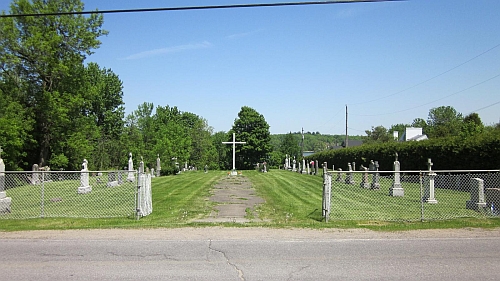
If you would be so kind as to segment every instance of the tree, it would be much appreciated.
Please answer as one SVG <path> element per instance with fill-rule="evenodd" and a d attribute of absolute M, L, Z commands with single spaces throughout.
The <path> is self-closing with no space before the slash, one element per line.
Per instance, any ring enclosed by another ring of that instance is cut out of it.
<path fill-rule="evenodd" d="M 373 127 L 373 125 L 371 131 L 369 130 L 364 131 L 367 135 L 363 140 L 365 144 L 376 143 L 387 142 L 392 139 L 392 135 L 389 134 L 387 129 L 385 127 L 381 126 Z"/>
<path fill-rule="evenodd" d="M 280 158 L 284 159 L 286 154 L 288 154 L 291 158 L 296 157 L 296 159 L 301 159 L 299 158 L 300 154 L 300 148 L 297 139 L 293 136 L 291 132 L 290 133 L 285 135 L 281 143 L 280 148 L 279 150 L 281 154 Z"/>
<path fill-rule="evenodd" d="M 476 113 L 472 113 L 464 117 L 462 126 L 461 135 L 464 139 L 484 132 L 484 126 L 478 114 Z"/>
<path fill-rule="evenodd" d="M 101 29 L 103 22 L 103 15 L 93 14 L 89 16 L 75 15 L 0 18 L 0 81 L 12 83 L 20 90 L 16 100 L 32 119 L 34 126 L 29 136 L 36 141 L 27 152 L 32 156 L 26 160 L 36 163 L 46 164 L 54 151 L 69 141 L 85 141 L 89 138 L 81 133 L 91 124 L 79 117 L 85 100 L 77 93 L 80 85 L 77 78 L 81 71 L 84 60 L 95 49 L 100 45 L 99 37 L 108 33 Z M 78 12 L 83 11 L 83 3 L 78 0 L 14 0 L 11 5 L 10 14 L 27 14 L 65 12 Z M 66 156 L 56 151 L 57 157 L 56 162 L 63 163 Z M 79 124 L 75 131 L 67 131 L 71 128 L 75 128 L 74 124 Z"/>
<path fill-rule="evenodd" d="M 434 138 L 452 136 L 457 136 L 460 134 L 462 127 L 462 121 L 463 119 L 462 114 L 457 112 L 453 107 L 449 106 L 440 106 L 442 107 L 432 108 L 429 112 L 427 123 L 428 127 L 426 133 L 430 138 Z"/>
<path fill-rule="evenodd" d="M 230 148 L 228 145 L 221 143 L 227 141 L 227 133 L 223 131 L 215 132 L 212 136 L 212 143 L 215 148 L 217 155 L 216 160 L 217 158 L 217 167 L 218 169 L 227 170 L 232 168 L 231 165 L 232 161 L 230 157 L 229 156 L 230 152 Z"/>
<path fill-rule="evenodd" d="M 252 169 L 255 164 L 261 162 L 268 160 L 268 155 L 272 150 L 270 142 L 270 137 L 269 126 L 264 117 L 255 110 L 247 106 L 243 106 L 238 114 L 238 118 L 236 118 L 232 129 L 228 134 L 227 141 L 232 141 L 232 133 L 235 133 L 238 141 L 246 142 L 246 144 L 236 146 L 236 153 L 238 160 L 236 162 L 237 168 L 242 169 Z"/>

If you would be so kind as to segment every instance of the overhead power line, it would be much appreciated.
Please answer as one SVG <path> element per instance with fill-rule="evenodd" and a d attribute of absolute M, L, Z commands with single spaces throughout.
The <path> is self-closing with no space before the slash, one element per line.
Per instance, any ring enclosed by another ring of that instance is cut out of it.
<path fill-rule="evenodd" d="M 466 91 L 475 87 L 483 84 L 499 77 L 500 77 L 500 73 L 496 75 L 466 88 L 448 95 L 443 97 L 423 104 L 413 107 L 397 111 L 385 113 L 377 114 L 371 114 L 367 115 L 361 114 L 353 114 L 351 115 L 360 116 L 378 116 L 387 115 L 404 112 L 407 111 L 418 108 L 423 106 L 428 105 L 433 103 L 458 94 Z"/>
<path fill-rule="evenodd" d="M 61 12 L 45 13 L 23 14 L 4 14 L 0 15 L 0 18 L 15 17 L 27 17 L 31 16 L 35 17 L 48 16 L 75 15 L 98 14 L 125 13 L 151 12 L 164 11 L 198 10 L 219 9 L 249 8 L 254 7 L 267 7 L 290 6 L 318 5 L 333 4 L 359 3 L 382 2 L 396 2 L 407 1 L 405 0 L 334 0 L 332 1 L 314 1 L 292 2 L 261 3 L 240 4 L 218 5 L 196 6 L 175 7 L 153 8 L 148 8 L 126 9 L 85 11 Z"/>
<path fill-rule="evenodd" d="M 414 85 L 404 89 L 392 94 L 381 97 L 366 101 L 356 103 L 348 104 L 351 105 L 357 105 L 362 104 L 369 103 L 397 95 L 421 85 L 426 83 L 437 78 L 458 68 L 472 61 L 493 50 L 500 46 L 500 43 L 479 54 L 443 72 L 425 80 Z"/>

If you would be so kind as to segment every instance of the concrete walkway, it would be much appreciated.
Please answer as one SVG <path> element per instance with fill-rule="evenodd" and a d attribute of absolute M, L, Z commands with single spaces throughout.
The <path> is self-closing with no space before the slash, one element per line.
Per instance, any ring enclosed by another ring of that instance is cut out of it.
<path fill-rule="evenodd" d="M 210 215 L 206 218 L 194 220 L 197 222 L 229 222 L 242 223 L 256 221 L 260 221 L 255 210 L 258 205 L 266 202 L 255 194 L 255 190 L 248 179 L 241 175 L 236 176 L 227 176 L 222 179 L 214 186 L 210 200 L 216 204 Z"/>

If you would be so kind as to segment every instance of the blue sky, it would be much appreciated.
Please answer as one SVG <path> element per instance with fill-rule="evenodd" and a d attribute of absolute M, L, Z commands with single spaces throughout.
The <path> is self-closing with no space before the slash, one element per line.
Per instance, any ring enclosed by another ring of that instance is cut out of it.
<path fill-rule="evenodd" d="M 133 112 L 142 102 L 150 102 L 157 106 L 177 106 L 180 110 L 194 113 L 206 119 L 215 131 L 229 131 L 242 106 L 250 106 L 265 116 L 272 134 L 303 130 L 325 134 L 345 134 L 345 107 L 347 103 L 349 114 L 349 135 L 364 135 L 364 131 L 379 125 L 389 128 L 392 124 L 409 123 L 416 118 L 427 119 L 429 109 L 441 106 L 452 106 L 464 115 L 476 111 L 487 126 L 500 122 L 500 0 L 411 0 L 398 2 L 360 3 L 308 6 L 112 14 L 104 15 L 104 29 L 109 30 L 109 36 L 101 38 L 102 44 L 88 60 L 113 70 L 123 82 L 126 113 Z M 187 6 L 278 2 L 284 1 L 220 0 L 178 1 L 144 0 L 140 1 L 84 0 L 86 10 L 94 10 Z M 0 0 L 0 10 L 8 9 L 8 0 Z"/>

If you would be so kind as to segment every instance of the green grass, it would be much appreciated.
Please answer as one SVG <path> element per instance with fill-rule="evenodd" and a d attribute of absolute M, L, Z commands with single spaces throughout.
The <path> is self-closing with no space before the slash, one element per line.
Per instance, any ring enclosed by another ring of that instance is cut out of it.
<path fill-rule="evenodd" d="M 0 219 L 0 230 L 6 231 L 40 229 L 122 228 L 146 228 L 194 226 L 198 227 L 215 225 L 245 227 L 249 226 L 283 228 L 299 227 L 304 228 L 364 228 L 385 231 L 439 228 L 453 228 L 474 227 L 489 228 L 500 227 L 500 218 L 488 218 L 476 212 L 465 209 L 465 202 L 469 197 L 469 193 L 436 189 L 437 205 L 426 205 L 426 221 L 420 223 L 420 190 L 418 184 L 403 184 L 405 191 L 405 197 L 388 197 L 389 180 L 381 179 L 381 189 L 377 191 L 362 189 L 359 185 L 360 179 L 356 177 L 357 185 L 334 184 L 332 192 L 332 214 L 329 223 L 324 223 L 322 216 L 322 177 L 318 176 L 303 175 L 286 171 L 272 170 L 268 173 L 260 173 L 253 171 L 243 171 L 243 175 L 249 178 L 258 195 L 265 199 L 266 203 L 262 204 L 253 214 L 263 221 L 244 224 L 226 223 L 197 223 L 193 220 L 209 215 L 213 205 L 209 198 L 211 188 L 222 178 L 227 176 L 225 171 L 189 172 L 174 176 L 152 178 L 153 214 L 136 221 L 132 215 L 115 218 L 86 219 L 68 218 L 51 218 L 51 204 L 58 207 L 53 210 L 72 212 L 77 208 L 91 208 L 84 200 L 72 201 L 88 195 L 77 195 L 76 190 L 79 183 L 56 182 L 45 192 L 46 217 L 20 220 Z M 17 189 L 18 194 L 13 194 L 13 190 L 8 190 L 8 196 L 13 197 L 13 207 L 24 207 L 24 212 L 39 217 L 40 202 L 25 202 L 16 198 L 26 196 L 34 192 L 32 185 Z M 116 195 L 108 193 L 98 194 L 98 192 L 111 192 L 119 189 L 102 187 L 91 182 L 93 188 L 92 195 L 111 198 Z M 68 187 L 68 196 L 57 202 L 51 202 L 52 198 L 63 197 L 60 191 Z M 117 212 L 118 206 L 109 206 L 100 211 Z M 462 218 L 442 220 L 434 220 L 434 218 L 450 218 L 446 214 L 453 214 Z"/>

